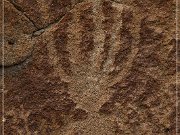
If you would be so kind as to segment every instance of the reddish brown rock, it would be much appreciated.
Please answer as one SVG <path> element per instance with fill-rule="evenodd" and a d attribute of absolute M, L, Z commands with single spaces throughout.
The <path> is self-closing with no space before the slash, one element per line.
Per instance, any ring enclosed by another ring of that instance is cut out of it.
<path fill-rule="evenodd" d="M 155 134 L 160 135 L 170 134 L 175 135 L 175 78 L 176 73 L 175 69 L 176 65 L 174 34 L 175 34 L 174 19 L 174 3 L 171 1 L 157 1 L 125 0 L 119 1 L 103 0 L 93 1 L 89 0 L 81 1 L 38 1 L 14 0 L 16 1 L 5 2 L 6 17 L 13 21 L 5 21 L 6 36 L 5 41 L 5 84 L 6 88 L 5 99 L 5 134 L 36 135 L 36 134 L 49 135 L 47 134 L 56 135 L 122 135 L 126 134 L 135 135 L 151 135 Z"/>

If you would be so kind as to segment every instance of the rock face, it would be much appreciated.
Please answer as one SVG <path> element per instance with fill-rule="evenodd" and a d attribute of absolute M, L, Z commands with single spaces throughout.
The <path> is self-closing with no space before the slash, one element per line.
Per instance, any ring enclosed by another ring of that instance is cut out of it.
<path fill-rule="evenodd" d="M 5 114 L 4 131 L 6 135 L 123 135 L 127 134 L 132 135 L 175 135 L 176 129 L 175 119 L 176 89 L 175 81 L 176 71 L 176 61 L 175 18 L 175 1 L 169 0 L 161 1 L 149 0 L 145 1 L 141 0 L 77 0 L 5 0 L 5 21 L 4 26 L 5 30 L 4 37 L 5 41 L 3 58 L 1 54 L 0 60 L 4 59 L 4 63 L 5 71 L 5 77 L 4 110 Z"/>

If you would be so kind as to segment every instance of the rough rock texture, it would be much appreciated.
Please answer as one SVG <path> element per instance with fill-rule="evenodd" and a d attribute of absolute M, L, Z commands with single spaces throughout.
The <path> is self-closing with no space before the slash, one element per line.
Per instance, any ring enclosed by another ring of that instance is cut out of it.
<path fill-rule="evenodd" d="M 180 24 L 179 26 L 180 22 L 180 3 L 179 1 L 175 1 L 178 2 L 175 4 L 179 5 L 175 7 L 177 7 L 176 10 L 176 19 L 177 17 L 176 22 L 177 22 L 176 25 L 176 36 L 177 40 L 176 45 L 176 62 L 177 68 L 176 66 L 177 74 L 176 72 L 177 78 L 176 80 L 177 84 L 176 86 L 177 90 L 177 101 L 176 99 L 177 107 L 177 114 L 176 112 L 177 116 L 176 118 L 177 122 L 177 131 L 180 132 L 180 127 L 179 129 L 180 121 L 180 105 L 179 107 L 180 101 L 179 103 L 180 99 L 179 101 L 180 93 L 179 91 L 180 87 L 180 73 L 179 75 L 180 71 L 180 44 L 179 46 L 180 42 Z"/>
<path fill-rule="evenodd" d="M 5 0 L 5 53 L 4 57 L 5 75 L 5 134 L 10 135 L 127 135 L 175 135 L 175 122 L 176 111 L 175 107 L 176 99 L 176 87 L 175 82 L 176 78 L 176 62 L 175 15 L 175 0 L 169 0 L 83 0 Z M 0 58 L 2 61 L 2 54 Z"/>
<path fill-rule="evenodd" d="M 0 133 L 2 133 L 2 104 L 3 106 L 2 99 L 2 87 L 3 89 L 2 85 L 3 87 L 2 83 L 3 85 L 2 78 L 2 69 L 0 72 L 0 91 L 1 89 L 0 94 Z M 2 35 L 3 31 L 2 27 L 1 27 L 0 28 L 0 46 L 2 50 Z M 3 13 L 1 12 L 0 15 L 0 27 L 1 25 L 2 26 L 3 22 L 2 15 L 3 17 Z M 1 1 L 0 4 L 0 11 L 3 11 L 2 10 L 3 8 L 2 3 Z M 0 51 L 0 56 L 2 56 L 2 51 Z"/>

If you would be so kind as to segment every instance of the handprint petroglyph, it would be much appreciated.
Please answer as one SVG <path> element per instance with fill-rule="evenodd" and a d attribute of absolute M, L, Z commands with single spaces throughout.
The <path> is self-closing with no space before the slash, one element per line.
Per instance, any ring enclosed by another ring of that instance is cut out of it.
<path fill-rule="evenodd" d="M 37 45 L 44 46 L 41 55 L 38 55 L 37 61 L 39 61 L 39 66 L 43 63 L 47 63 L 43 70 L 44 70 L 48 64 L 52 71 L 51 74 L 46 75 L 56 78 L 60 78 L 62 82 L 67 84 L 69 97 L 76 105 L 76 109 L 85 110 L 89 115 L 87 121 L 77 122 L 72 126 L 68 125 L 66 130 L 74 130 L 73 127 L 78 125 L 82 128 L 87 128 L 86 130 L 87 134 L 92 134 L 91 132 L 104 134 L 103 128 L 109 128 L 109 134 L 113 134 L 113 129 L 114 121 L 99 115 L 99 111 L 103 104 L 107 102 L 113 94 L 113 92 L 110 87 L 119 82 L 126 76 L 131 67 L 134 58 L 138 52 L 137 43 L 132 41 L 136 38 L 129 30 L 129 25 L 132 23 L 133 13 L 128 6 L 107 1 L 100 1 L 96 2 L 90 1 L 88 2 L 83 2 L 77 5 L 61 19 L 58 23 L 53 25 L 48 28 L 39 36 L 32 38 L 35 49 Z M 96 121 L 97 123 L 96 128 L 92 125 Z M 34 55 L 32 59 L 36 56 L 36 52 L 34 50 Z M 128 20 L 127 25 L 123 23 Z M 120 33 L 125 32 L 124 35 Z M 45 60 L 41 58 L 46 57 Z M 99 126 L 99 132 L 97 129 Z M 50 80 L 52 84 L 54 83 Z"/>
<path fill-rule="evenodd" d="M 100 133 L 97 129 L 100 125 L 109 128 L 109 134 L 113 134 L 113 120 L 108 122 L 112 123 L 107 125 L 106 118 L 101 117 L 98 113 L 103 104 L 109 100 L 113 93 L 110 87 L 121 82 L 123 78 L 127 76 L 128 72 L 131 68 L 134 58 L 138 52 L 137 43 L 134 42 L 135 38 L 129 29 L 133 18 L 133 13 L 130 8 L 124 5 L 106 1 L 100 1 L 98 2 L 85 2 L 78 5 L 70 12 L 66 14 L 60 22 L 53 27 L 49 29 L 41 35 L 42 41 L 46 44 L 49 55 L 49 63 L 54 69 L 54 76 L 59 77 L 64 81 L 68 83 L 68 93 L 70 94 L 70 98 L 77 104 L 76 107 L 86 110 L 90 115 L 88 120 L 83 122 L 79 122 L 73 125 L 78 125 L 88 129 L 95 133 Z M 96 128 L 90 127 L 90 125 L 96 121 L 98 123 Z M 90 131 L 85 134 L 92 134 Z M 48 36 L 51 40 L 46 40 Z M 114 73 L 116 74 L 114 76 L 110 75 Z M 126 57 L 127 61 L 123 61 Z M 103 134 L 102 130 L 101 134 Z"/>
<path fill-rule="evenodd" d="M 170 102 L 175 87 L 174 83 L 175 71 L 173 68 L 175 61 L 174 53 L 175 49 L 173 40 L 166 32 L 165 28 L 155 27 L 154 23 L 156 19 L 146 16 L 135 7 L 108 0 L 83 0 L 72 0 L 65 4 L 65 0 L 61 1 L 48 1 L 44 5 L 42 1 L 31 1 L 39 4 L 35 5 L 40 7 L 41 16 L 38 21 L 36 17 L 31 15 L 38 10 L 30 11 L 26 2 L 20 1 L 14 1 L 15 6 L 21 6 L 25 9 L 24 14 L 29 15 L 29 17 L 24 16 L 33 30 L 26 32 L 19 36 L 19 46 L 15 46 L 21 48 L 24 41 L 20 43 L 22 36 L 27 37 L 26 44 L 31 46 L 23 51 L 26 54 L 31 53 L 31 61 L 15 74 L 8 73 L 6 82 L 7 84 L 6 102 L 8 102 L 6 109 L 7 111 L 7 119 L 6 127 L 10 127 L 7 133 L 25 134 L 80 135 L 96 135 L 146 134 L 163 133 L 174 127 L 170 127 L 173 117 L 173 111 L 167 105 L 173 105 L 173 98 Z M 20 61 L 16 59 L 9 59 L 13 61 L 10 66 L 17 66 Z M 19 110 L 25 114 L 17 115 Z M 52 22 L 53 17 L 57 18 L 59 19 Z M 12 46 L 14 40 L 8 41 Z M 56 11 L 57 16 L 51 16 Z M 135 4 L 140 4 L 135 0 Z M 15 129 L 20 129 L 17 133 Z M 169 117 L 166 117 L 166 111 Z M 20 124 L 24 121 L 24 125 Z"/>

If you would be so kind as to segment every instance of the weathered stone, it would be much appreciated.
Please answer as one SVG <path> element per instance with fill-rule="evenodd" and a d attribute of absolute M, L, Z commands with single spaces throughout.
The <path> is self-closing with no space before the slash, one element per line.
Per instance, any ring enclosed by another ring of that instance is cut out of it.
<path fill-rule="evenodd" d="M 132 0 L 99 0 L 69 1 L 61 0 L 41 1 L 13 0 L 15 1 L 5 2 L 5 57 L 5 85 L 6 89 L 5 98 L 5 134 L 35 135 L 36 134 L 49 135 L 122 135 L 126 134 L 133 135 L 175 134 L 175 103 L 176 99 L 175 94 L 175 79 L 176 73 L 175 69 L 176 65 L 174 34 L 175 34 L 174 20 L 173 16 L 175 15 L 172 1 Z M 24 62 L 27 64 L 20 64 Z"/>

